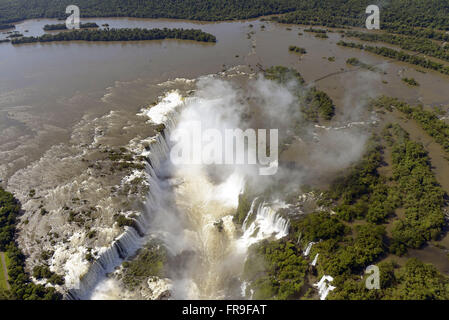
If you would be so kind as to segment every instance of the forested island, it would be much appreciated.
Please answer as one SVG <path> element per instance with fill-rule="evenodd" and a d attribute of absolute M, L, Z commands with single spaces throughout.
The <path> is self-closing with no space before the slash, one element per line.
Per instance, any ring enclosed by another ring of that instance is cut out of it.
<path fill-rule="evenodd" d="M 43 30 L 46 31 L 63 30 L 67 30 L 67 27 L 65 23 L 63 24 L 52 24 L 48 25 L 48 24 L 43 27 Z M 81 29 L 94 28 L 99 28 L 99 26 L 95 23 L 88 22 L 86 23 L 80 23 L 80 27 Z"/>
<path fill-rule="evenodd" d="M 371 65 L 365 63 L 356 58 L 353 57 L 346 60 L 346 63 L 350 65 L 375 72 L 379 70 L 375 67 Z"/>
<path fill-rule="evenodd" d="M 0 30 L 10 29 L 14 29 L 15 27 L 15 25 L 11 24 L 0 24 Z"/>
<path fill-rule="evenodd" d="M 363 0 L 309 0 L 298 1 L 295 11 L 279 16 L 275 16 L 270 19 L 283 23 L 326 26 L 331 27 L 365 27 L 365 21 L 366 19 L 365 10 L 368 5 L 375 4 L 371 1 Z M 449 14 L 449 9 L 445 0 L 428 0 L 424 1 L 416 0 L 398 0 L 382 4 L 380 20 L 383 29 L 387 28 L 392 30 L 414 27 L 431 28 L 443 30 L 449 30 L 449 21 L 447 17 Z"/>
<path fill-rule="evenodd" d="M 83 41 L 134 41 L 153 40 L 170 39 L 193 40 L 203 42 L 216 42 L 216 37 L 210 34 L 197 29 L 158 29 L 122 28 L 124 29 L 92 30 L 76 30 L 68 32 L 63 32 L 55 34 L 47 34 L 36 37 L 24 37 L 12 40 L 11 44 L 19 44 L 41 42 L 70 41 L 80 40 Z"/>
<path fill-rule="evenodd" d="M 306 49 L 296 46 L 292 45 L 290 46 L 289 47 L 289 51 L 292 52 L 300 54 L 305 54 L 307 53 Z"/>

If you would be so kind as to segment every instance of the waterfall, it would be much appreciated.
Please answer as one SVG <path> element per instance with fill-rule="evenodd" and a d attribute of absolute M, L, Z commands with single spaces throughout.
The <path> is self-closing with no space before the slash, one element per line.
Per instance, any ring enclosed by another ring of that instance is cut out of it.
<path fill-rule="evenodd" d="M 319 254 L 318 252 L 315 256 L 315 257 L 311 264 L 312 266 L 316 266 L 318 260 Z"/>
<path fill-rule="evenodd" d="M 277 213 L 277 209 L 281 206 L 277 202 L 270 204 L 266 202 L 262 201 L 258 198 L 257 198 L 252 202 L 250 210 L 247 215 L 243 224 L 243 234 L 240 239 L 237 240 L 237 246 L 242 250 L 246 250 L 253 244 L 273 236 L 276 240 L 286 236 L 288 234 L 289 224 L 289 220 Z"/>
<path fill-rule="evenodd" d="M 92 291 L 99 282 L 104 279 L 106 274 L 111 272 L 127 258 L 132 255 L 145 243 L 143 238 L 146 234 L 152 214 L 160 205 L 158 196 L 162 193 L 158 176 L 161 165 L 166 158 L 169 152 L 169 147 L 166 139 L 169 135 L 170 130 L 175 126 L 177 117 L 178 110 L 184 103 L 180 94 L 176 91 L 172 91 L 165 96 L 160 103 L 141 113 L 140 115 L 147 116 L 152 124 L 162 124 L 166 127 L 154 136 L 144 140 L 141 142 L 149 144 L 141 154 L 147 159 L 146 172 L 148 176 L 149 191 L 145 205 L 145 211 L 135 219 L 136 230 L 134 227 L 125 227 L 125 231 L 112 243 L 110 247 L 105 247 L 98 253 L 98 257 L 89 267 L 87 272 L 79 278 L 79 282 L 72 286 L 65 295 L 65 299 L 85 299 L 90 297 Z"/>
<path fill-rule="evenodd" d="M 306 258 L 309 254 L 314 243 L 315 245 L 315 242 L 314 242 L 309 242 L 307 246 L 304 251 L 304 256 L 306 256 Z"/>
<path fill-rule="evenodd" d="M 335 290 L 333 289 L 337 288 L 329 284 L 333 281 L 333 277 L 328 275 L 323 275 L 323 276 L 318 283 L 314 284 L 314 286 L 318 288 L 320 297 L 320 300 L 325 300 L 330 291 Z"/>
<path fill-rule="evenodd" d="M 237 251 L 246 258 L 248 248 L 252 245 L 262 240 L 272 237 L 276 239 L 280 239 L 288 235 L 289 227 L 289 220 L 285 218 L 276 211 L 280 208 L 285 207 L 277 201 L 270 203 L 263 201 L 258 197 L 253 200 L 249 211 L 242 225 L 243 234 L 236 242 Z M 242 280 L 241 289 L 242 296 L 245 297 L 249 283 Z M 254 291 L 251 289 L 249 298 L 252 299 Z"/>

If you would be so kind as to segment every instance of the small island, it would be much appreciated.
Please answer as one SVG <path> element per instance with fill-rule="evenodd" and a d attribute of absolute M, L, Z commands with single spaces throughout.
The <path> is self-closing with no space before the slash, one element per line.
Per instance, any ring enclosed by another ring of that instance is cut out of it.
<path fill-rule="evenodd" d="M 315 36 L 317 38 L 327 39 L 328 37 L 326 33 L 316 33 Z"/>
<path fill-rule="evenodd" d="M 419 83 L 413 78 L 408 78 L 404 77 L 403 79 L 402 77 L 402 81 L 406 83 L 411 86 L 419 86 Z"/>
<path fill-rule="evenodd" d="M 15 29 L 15 25 L 11 24 L 0 24 L 0 30 L 11 29 Z"/>
<path fill-rule="evenodd" d="M 299 54 L 305 54 L 307 53 L 306 49 L 292 45 L 290 46 L 289 47 L 289 51 L 292 52 Z"/>
<path fill-rule="evenodd" d="M 213 35 L 202 31 L 198 29 L 170 29 L 166 28 L 162 29 L 157 29 L 123 28 L 121 29 L 99 30 L 76 30 L 68 32 L 63 32 L 55 34 L 47 34 L 36 37 L 24 37 L 12 40 L 11 43 L 16 44 L 43 42 L 68 41 L 74 41 L 78 40 L 85 41 L 132 41 L 155 40 L 170 39 L 193 40 L 203 42 L 216 42 L 216 37 Z"/>
<path fill-rule="evenodd" d="M 16 32 L 17 33 L 13 33 L 7 36 L 7 38 L 16 38 L 23 37 L 23 34 Z"/>
<path fill-rule="evenodd" d="M 66 25 L 65 23 L 63 24 L 48 24 L 43 27 L 43 30 L 46 31 L 64 30 L 68 30 Z M 99 28 L 99 27 L 96 23 L 92 22 L 88 22 L 86 23 L 80 23 L 80 27 L 81 29 L 94 28 Z"/>
<path fill-rule="evenodd" d="M 375 67 L 371 65 L 365 63 L 354 57 L 353 57 L 346 60 L 346 63 L 355 67 L 359 67 L 363 69 L 369 70 L 375 72 L 379 70 Z"/>

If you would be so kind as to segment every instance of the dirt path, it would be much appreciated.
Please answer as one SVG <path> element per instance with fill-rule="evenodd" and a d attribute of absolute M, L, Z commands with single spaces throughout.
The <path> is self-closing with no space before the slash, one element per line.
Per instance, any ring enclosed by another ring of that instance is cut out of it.
<path fill-rule="evenodd" d="M 4 252 L 0 252 L 0 257 L 2 264 L 3 268 L 2 272 L 4 273 L 6 281 L 7 288 L 9 291 L 10 287 L 10 286 L 8 282 L 8 274 L 6 266 L 6 262 L 4 254 Z"/>

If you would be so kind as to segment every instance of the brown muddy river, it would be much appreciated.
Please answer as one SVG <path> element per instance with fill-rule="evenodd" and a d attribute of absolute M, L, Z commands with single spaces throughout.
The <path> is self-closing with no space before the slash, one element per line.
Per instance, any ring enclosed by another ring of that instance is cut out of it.
<path fill-rule="evenodd" d="M 0 44 L 0 178 L 4 182 L 17 170 L 38 159 L 52 145 L 67 140 L 74 125 L 86 114 L 92 117 L 104 114 L 112 110 L 137 111 L 140 107 L 153 101 L 156 97 L 148 85 L 180 77 L 193 78 L 199 75 L 219 72 L 226 68 L 238 65 L 249 65 L 256 71 L 258 62 L 265 68 L 274 64 L 296 67 L 308 82 L 345 70 L 355 70 L 331 76 L 317 82 L 318 87 L 328 92 L 337 105 L 337 114 L 351 115 L 347 111 L 360 109 L 363 98 L 383 94 L 399 97 L 413 103 L 420 102 L 433 105 L 449 104 L 449 78 L 430 71 L 425 73 L 417 72 L 413 66 L 397 63 L 388 63 L 385 59 L 352 49 L 338 47 L 336 43 L 340 38 L 340 33 L 329 33 L 329 39 L 316 39 L 312 33 L 303 32 L 304 27 L 280 25 L 257 20 L 230 22 L 208 23 L 177 20 L 153 19 L 108 18 L 104 19 L 85 19 L 101 25 L 107 23 L 113 28 L 134 27 L 157 28 L 198 28 L 215 35 L 218 40 L 216 44 L 204 44 L 192 41 L 163 40 L 159 41 L 99 43 L 83 42 L 13 45 L 6 43 Z M 16 30 L 26 35 L 42 35 L 44 24 L 61 23 L 51 19 L 26 20 L 18 24 Z M 358 71 L 344 63 L 348 57 L 356 57 L 367 63 L 377 65 L 385 72 Z M 288 52 L 288 45 L 302 46 L 308 51 L 303 57 Z M 405 76 L 414 77 L 421 85 L 417 88 L 408 87 L 400 79 Z M 335 57 L 335 62 L 329 61 L 328 57 Z M 2 32 L 0 38 L 7 36 Z"/>

